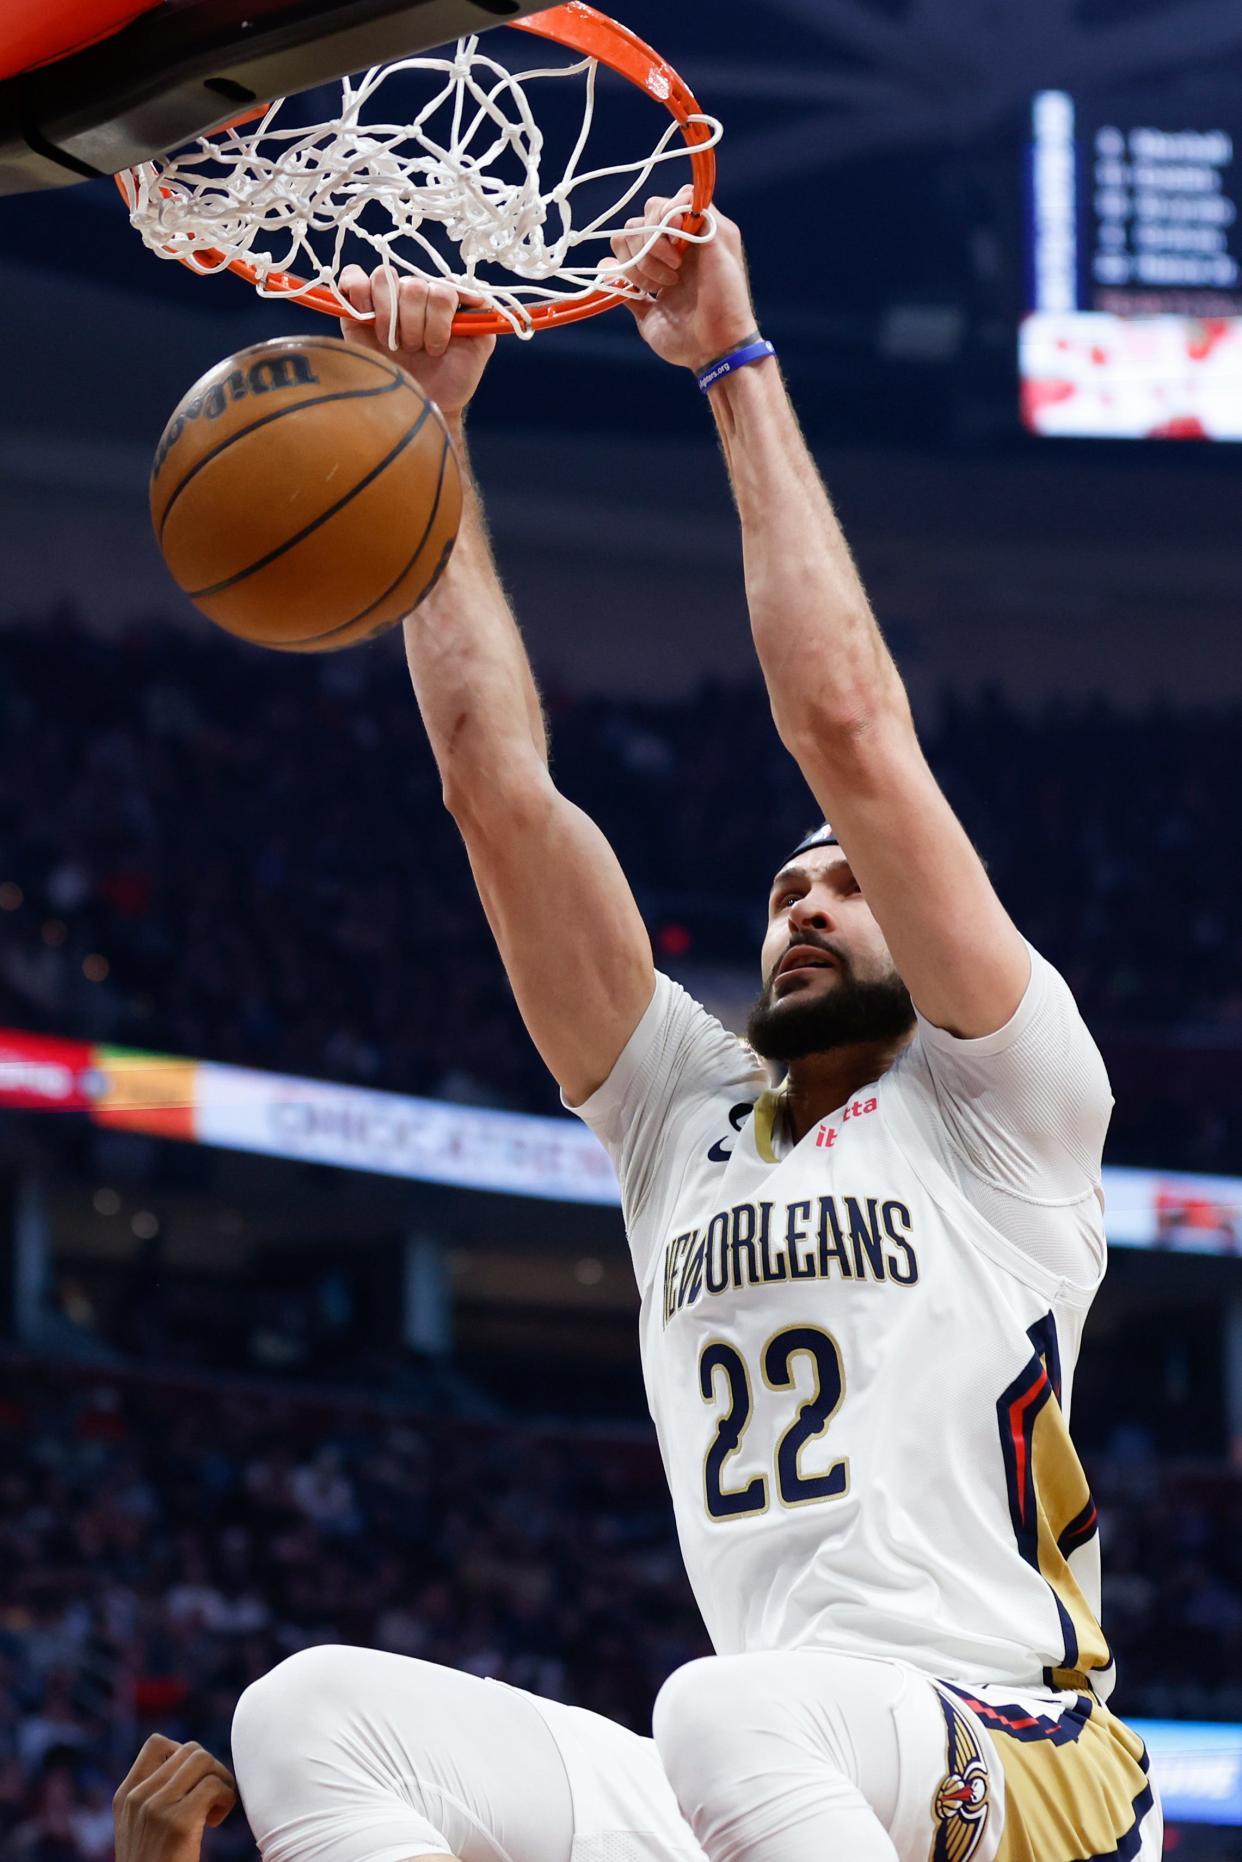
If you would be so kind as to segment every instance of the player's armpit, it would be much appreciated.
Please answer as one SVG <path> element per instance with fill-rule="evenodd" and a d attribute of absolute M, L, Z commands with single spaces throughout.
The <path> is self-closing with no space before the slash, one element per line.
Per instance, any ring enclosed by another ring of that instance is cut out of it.
<path fill-rule="evenodd" d="M 531 760 L 528 773 L 497 796 L 458 803 L 453 813 L 464 838 L 480 896 L 528 1032 L 571 1106 L 581 1104 L 605 1082 L 651 1001 L 656 981 L 649 938 L 628 884 L 610 844 L 593 821 L 558 792 L 549 775 Z"/>
<path fill-rule="evenodd" d="M 979 857 L 926 762 L 904 702 L 851 735 L 809 731 L 786 743 L 839 839 L 858 884 L 884 934 L 896 966 L 920 1012 L 933 1024 L 960 1038 L 978 1038 L 1001 1030 L 1019 1007 L 1031 976 L 1028 947 L 999 899 Z"/>

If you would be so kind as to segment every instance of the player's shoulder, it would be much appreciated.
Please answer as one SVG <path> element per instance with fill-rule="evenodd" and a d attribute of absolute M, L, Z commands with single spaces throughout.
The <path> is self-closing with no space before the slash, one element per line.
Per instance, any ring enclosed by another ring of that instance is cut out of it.
<path fill-rule="evenodd" d="M 1028 941 L 1030 974 L 1021 999 L 1006 1022 L 989 1033 L 965 1038 L 934 1024 L 919 1013 L 908 1057 L 912 1062 L 922 1055 L 934 1069 L 947 1062 L 971 1069 L 1020 1051 L 1023 1066 L 1056 1068 L 1064 1062 L 1066 1047 L 1095 1049 L 1095 1043 L 1069 985 L 1059 970 Z"/>
<path fill-rule="evenodd" d="M 912 1041 L 885 1079 L 885 1106 L 898 1140 L 936 1155 L 959 1187 L 988 1185 L 1006 1199 L 1001 1227 L 1014 1227 L 1014 1197 L 1027 1206 L 1079 1203 L 1098 1197 L 1103 1150 L 1113 1103 L 1106 1067 L 1067 984 L 1053 965 L 1032 949 L 1032 974 L 1022 1001 L 1005 1026 L 978 1039 L 960 1039 L 921 1020 Z"/>
<path fill-rule="evenodd" d="M 710 1101 L 747 1092 L 752 1100 L 770 1085 L 766 1064 L 749 1043 L 678 982 L 664 974 L 658 974 L 654 1006 L 662 1024 L 664 1053 L 683 1094 Z"/>
<path fill-rule="evenodd" d="M 592 1128 L 612 1157 L 620 1183 L 624 1215 L 641 1285 L 670 1202 L 698 1156 L 722 1146 L 708 1161 L 724 1161 L 731 1140 L 769 1083 L 765 1065 L 756 1052 L 678 982 L 658 972 L 651 1003 L 608 1078 L 590 1100 L 572 1109 Z"/>
<path fill-rule="evenodd" d="M 749 1044 L 731 1030 L 680 983 L 658 971 L 651 1002 L 601 1088 L 584 1104 L 571 1108 L 612 1145 L 641 1132 L 645 1142 L 658 1141 L 675 1112 L 679 1126 L 695 1109 L 755 1100 L 769 1083 L 765 1065 Z"/>
<path fill-rule="evenodd" d="M 1102 1121 L 1098 1135 L 1100 1147 L 1113 1101 L 1106 1065 L 1066 980 L 1049 960 L 1031 946 L 1031 974 L 1021 1002 L 1004 1026 L 980 1037 L 960 1038 L 919 1016 L 912 1039 L 887 1075 L 889 1100 L 920 1101 L 941 1120 L 955 1114 L 977 1125 L 987 1120 L 1052 1137 L 1063 1120 L 1071 1116 L 1092 1129 Z"/>

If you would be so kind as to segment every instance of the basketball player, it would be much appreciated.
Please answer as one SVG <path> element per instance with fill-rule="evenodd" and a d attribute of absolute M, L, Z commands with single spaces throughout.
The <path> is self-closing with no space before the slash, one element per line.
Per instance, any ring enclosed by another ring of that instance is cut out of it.
<path fill-rule="evenodd" d="M 921 754 L 905 693 L 755 317 L 739 232 L 725 219 L 715 244 L 691 249 L 670 236 L 640 262 L 635 232 L 617 242 L 617 263 L 651 294 L 633 313 L 654 353 L 700 379 L 719 431 L 741 520 L 753 636 L 778 731 L 830 823 L 791 847 L 776 822 L 760 990 L 744 1044 L 656 970 L 636 903 L 602 833 L 554 787 L 537 689 L 490 554 L 477 493 L 445 580 L 405 627 L 410 672 L 453 813 L 527 1028 L 564 1094 L 614 1158 L 642 1303 L 643 1367 L 689 1575 L 717 1653 L 674 1674 L 656 1702 L 653 1744 L 578 1710 L 390 1654 L 322 1647 L 292 1657 L 244 1694 L 234 1722 L 234 1765 L 264 1862 L 597 1861 L 708 1856 L 710 1862 L 1050 1862 L 1159 1856 L 1160 1818 L 1141 1741 L 1107 1712 L 1111 1656 L 1100 1628 L 1097 1516 L 1066 1428 L 1082 1323 L 1106 1266 L 1099 1163 L 1112 1101 L 1103 1065 L 1064 982 L 1015 929 Z M 465 458 L 463 417 L 492 345 L 450 335 L 456 300 L 447 288 L 400 286 L 400 358 L 445 410 Z M 388 282 L 354 273 L 350 299 L 388 329 Z M 685 847 L 686 862 L 715 865 L 707 843 Z"/>

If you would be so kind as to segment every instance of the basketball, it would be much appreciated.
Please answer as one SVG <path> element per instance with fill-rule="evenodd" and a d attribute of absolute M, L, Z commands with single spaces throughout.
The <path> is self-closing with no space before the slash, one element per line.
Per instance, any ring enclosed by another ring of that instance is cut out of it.
<path fill-rule="evenodd" d="M 425 598 L 448 563 L 460 522 L 463 492 L 457 458 L 440 413 L 397 363 L 331 337 L 294 336 L 256 344 L 222 361 L 199 380 L 178 405 L 159 440 L 150 482 L 151 514 L 159 546 L 176 584 L 216 625 L 255 644 L 286 651 L 327 652 L 374 637 L 396 624 Z"/>

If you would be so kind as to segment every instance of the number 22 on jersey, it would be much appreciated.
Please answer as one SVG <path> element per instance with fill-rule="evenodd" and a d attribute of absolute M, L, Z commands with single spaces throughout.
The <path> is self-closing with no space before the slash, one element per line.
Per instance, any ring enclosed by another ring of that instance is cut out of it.
<path fill-rule="evenodd" d="M 799 1405 L 775 1448 L 773 1475 L 780 1504 L 789 1507 L 824 1502 L 844 1495 L 849 1489 L 849 1458 L 834 1460 L 825 1472 L 809 1472 L 802 1464 L 803 1451 L 825 1434 L 845 1395 L 845 1376 L 839 1347 L 831 1334 L 810 1326 L 793 1326 L 775 1333 L 760 1353 L 760 1372 L 767 1387 L 774 1391 L 795 1391 L 798 1363 L 808 1360 L 815 1376 L 813 1394 Z M 705 1458 L 703 1476 L 705 1506 L 710 1518 L 722 1521 L 762 1514 L 769 1506 L 769 1477 L 761 1472 L 740 1485 L 726 1486 L 726 1465 L 740 1452 L 753 1411 L 751 1377 L 745 1359 L 732 1344 L 714 1339 L 704 1347 L 699 1364 L 700 1392 L 705 1403 L 726 1405 Z"/>

